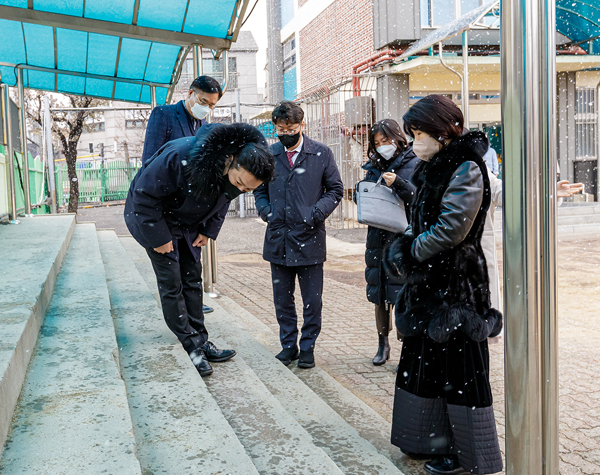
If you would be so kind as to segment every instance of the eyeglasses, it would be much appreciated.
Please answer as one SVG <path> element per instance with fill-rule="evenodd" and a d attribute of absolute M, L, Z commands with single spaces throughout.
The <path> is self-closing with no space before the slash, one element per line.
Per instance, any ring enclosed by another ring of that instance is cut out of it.
<path fill-rule="evenodd" d="M 301 127 L 300 125 L 296 130 L 289 130 L 285 131 L 277 130 L 276 128 L 276 132 L 277 136 L 294 135 L 300 131 Z"/>

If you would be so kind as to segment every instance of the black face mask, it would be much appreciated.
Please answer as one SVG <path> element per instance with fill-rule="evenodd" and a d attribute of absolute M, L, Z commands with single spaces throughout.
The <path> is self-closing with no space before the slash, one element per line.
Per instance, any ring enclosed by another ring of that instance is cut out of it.
<path fill-rule="evenodd" d="M 279 139 L 282 144 L 287 148 L 292 147 L 298 143 L 300 139 L 300 132 L 297 133 L 293 135 L 282 135 L 278 136 Z"/>
<path fill-rule="evenodd" d="M 233 200 L 244 192 L 242 191 L 230 182 L 228 175 L 224 175 L 223 178 L 222 188 L 225 195 L 228 200 Z"/>

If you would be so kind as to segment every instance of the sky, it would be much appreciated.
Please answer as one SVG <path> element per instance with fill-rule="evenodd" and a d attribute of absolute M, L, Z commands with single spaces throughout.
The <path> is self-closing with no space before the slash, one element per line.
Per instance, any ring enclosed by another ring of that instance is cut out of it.
<path fill-rule="evenodd" d="M 266 77 L 264 68 L 266 64 L 267 34 L 267 19 L 266 6 L 267 0 L 258 0 L 257 5 L 250 17 L 247 20 L 242 30 L 251 31 L 259 48 L 257 55 L 257 81 L 259 93 L 264 94 L 264 88 Z M 248 10 L 249 11 L 255 3 L 251 0 Z"/>

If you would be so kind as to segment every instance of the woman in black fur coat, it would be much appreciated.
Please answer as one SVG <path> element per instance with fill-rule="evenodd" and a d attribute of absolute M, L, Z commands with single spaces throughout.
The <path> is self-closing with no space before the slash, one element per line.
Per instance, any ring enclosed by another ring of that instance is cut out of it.
<path fill-rule="evenodd" d="M 489 281 L 481 240 L 486 214 L 490 204 L 490 187 L 486 167 L 482 157 L 489 145 L 484 133 L 472 132 L 462 135 L 464 118 L 460 110 L 448 97 L 433 94 L 417 102 L 403 117 L 405 131 L 414 138 L 413 150 L 422 161 L 416 168 L 413 180 L 417 188 L 411 211 L 411 225 L 386 251 L 385 260 L 388 271 L 403 283 L 396 302 L 396 328 L 405 336 L 397 375 L 391 441 L 406 454 L 415 458 L 435 458 L 424 465 L 428 474 L 456 474 L 465 471 L 478 474 L 490 474 L 502 471 L 502 461 L 498 443 L 489 380 L 489 358 L 487 338 L 498 334 L 502 327 L 502 315 L 490 305 Z"/>
<path fill-rule="evenodd" d="M 369 131 L 368 162 L 362 167 L 366 172 L 365 180 L 376 182 L 383 175 L 386 185 L 393 189 L 406 205 L 407 215 L 416 190 L 412 180 L 414 170 L 419 161 L 408 144 L 400 125 L 393 119 L 384 119 L 375 123 Z M 400 285 L 398 281 L 383 270 L 383 249 L 394 240 L 395 233 L 374 227 L 369 225 L 367 234 L 365 258 L 366 267 L 365 274 L 367 299 L 375 305 L 375 317 L 378 334 L 378 350 L 373 360 L 374 366 L 383 365 L 389 358 L 391 348 L 388 337 L 392 327 L 392 312 Z M 401 332 L 397 332 L 398 341 L 402 338 Z"/>

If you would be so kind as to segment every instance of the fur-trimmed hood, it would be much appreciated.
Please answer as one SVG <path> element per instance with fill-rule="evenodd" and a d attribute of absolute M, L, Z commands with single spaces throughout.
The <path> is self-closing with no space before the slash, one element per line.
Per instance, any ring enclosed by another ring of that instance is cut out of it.
<path fill-rule="evenodd" d="M 268 147 L 267 143 L 262 133 L 254 126 L 242 123 L 235 123 L 230 125 L 220 124 L 212 124 L 201 128 L 196 136 L 196 140 L 188 155 L 184 164 L 185 172 L 192 194 L 196 197 L 205 197 L 214 196 L 223 191 L 224 173 L 229 157 L 237 155 L 247 144 L 259 144 Z"/>

